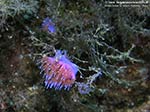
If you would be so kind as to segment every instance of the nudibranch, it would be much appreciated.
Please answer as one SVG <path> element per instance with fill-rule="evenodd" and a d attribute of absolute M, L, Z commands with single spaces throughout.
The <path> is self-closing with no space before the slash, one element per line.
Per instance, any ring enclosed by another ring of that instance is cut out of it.
<path fill-rule="evenodd" d="M 48 17 L 44 19 L 42 23 L 42 29 L 50 33 L 56 33 L 56 30 L 55 25 L 49 17 Z"/>
<path fill-rule="evenodd" d="M 55 56 L 51 57 L 45 56 L 40 60 L 41 66 L 40 64 L 41 73 L 44 73 L 44 76 L 43 74 L 45 81 L 44 79 L 45 85 L 48 88 L 55 88 L 57 90 L 62 90 L 60 89 L 64 88 L 64 90 L 69 90 L 72 86 L 74 83 L 76 79 L 76 75 L 78 71 L 78 66 L 70 61 L 67 57 L 66 55 L 66 51 L 65 53 L 61 52 L 63 51 L 57 50 L 55 54 Z"/>

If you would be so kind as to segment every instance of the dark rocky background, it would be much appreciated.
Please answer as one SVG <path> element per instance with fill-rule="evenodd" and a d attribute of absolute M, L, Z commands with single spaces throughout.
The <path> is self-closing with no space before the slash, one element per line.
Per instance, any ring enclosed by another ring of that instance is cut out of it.
<path fill-rule="evenodd" d="M 0 0 L 0 112 L 108 112 L 150 112 L 150 6 L 148 3 L 147 7 L 131 7 L 125 8 L 121 7 L 115 8 L 104 7 L 106 1 L 100 0 L 9 0 Z M 43 79 L 36 64 L 37 60 L 41 58 L 42 55 L 47 54 L 51 56 L 53 55 L 53 49 L 59 49 L 66 50 L 70 59 L 80 67 L 80 72 L 78 72 L 76 82 L 73 86 L 70 91 L 56 91 L 53 89 L 46 89 L 43 83 Z M 42 30 L 41 26 L 42 20 L 47 17 L 51 18 L 55 24 L 56 28 L 56 33 L 52 34 Z M 83 83 L 87 84 L 87 82 L 91 82 L 89 87 L 93 91 L 83 95 L 78 86 Z M 99 73 L 103 73 L 101 77 L 94 75 Z"/>

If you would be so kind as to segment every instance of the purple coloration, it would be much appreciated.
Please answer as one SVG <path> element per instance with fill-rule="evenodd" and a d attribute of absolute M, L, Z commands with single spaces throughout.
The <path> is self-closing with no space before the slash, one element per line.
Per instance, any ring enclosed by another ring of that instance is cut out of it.
<path fill-rule="evenodd" d="M 48 27 L 48 31 L 52 33 L 55 33 L 56 32 L 55 27 L 56 26 L 49 25 Z"/>
<path fill-rule="evenodd" d="M 41 68 L 41 73 L 45 75 L 44 76 L 43 78 L 45 79 L 44 83 L 45 81 L 45 86 L 48 88 L 55 88 L 57 90 L 62 90 L 60 89 L 64 88 L 64 90 L 69 90 L 72 86 L 74 83 L 76 79 L 76 75 L 78 71 L 78 66 L 73 63 L 67 58 L 66 53 L 67 52 L 62 52 L 61 50 L 57 50 L 55 56 L 53 57 L 48 57 L 46 56 L 41 59 L 41 63 L 40 70 Z"/>
<path fill-rule="evenodd" d="M 66 51 L 63 51 L 63 55 L 61 50 L 57 50 L 57 51 L 54 57 L 55 59 L 67 64 L 71 66 L 72 69 L 72 71 L 73 69 L 75 76 L 78 71 L 78 66 L 73 63 L 67 58 L 66 53 L 67 55 Z"/>
<path fill-rule="evenodd" d="M 92 91 L 92 90 L 89 84 L 83 83 L 77 83 L 78 87 L 78 90 L 80 94 L 90 94 L 88 93 Z"/>
<path fill-rule="evenodd" d="M 42 28 L 50 33 L 55 33 L 56 31 L 55 25 L 54 24 L 50 18 L 48 17 L 44 19 L 42 24 Z"/>

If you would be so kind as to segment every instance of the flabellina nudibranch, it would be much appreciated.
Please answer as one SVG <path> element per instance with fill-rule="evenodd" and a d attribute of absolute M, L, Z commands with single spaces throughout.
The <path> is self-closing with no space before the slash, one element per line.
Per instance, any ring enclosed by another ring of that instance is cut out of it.
<path fill-rule="evenodd" d="M 57 50 L 54 57 L 51 57 L 45 56 L 41 59 L 40 63 L 41 63 L 40 65 L 41 73 L 44 73 L 44 75 L 43 75 L 45 79 L 44 82 L 46 87 L 49 88 L 55 88 L 55 90 L 62 90 L 60 89 L 64 88 L 64 90 L 69 90 L 72 86 L 74 83 L 76 79 L 76 75 L 78 71 L 78 66 L 70 61 L 67 57 L 66 55 L 66 51 L 63 55 L 62 51 L 58 50 Z"/>
<path fill-rule="evenodd" d="M 56 33 L 56 30 L 55 25 L 49 17 L 48 17 L 44 19 L 42 23 L 42 28 L 44 31 L 48 31 L 48 33 Z"/>

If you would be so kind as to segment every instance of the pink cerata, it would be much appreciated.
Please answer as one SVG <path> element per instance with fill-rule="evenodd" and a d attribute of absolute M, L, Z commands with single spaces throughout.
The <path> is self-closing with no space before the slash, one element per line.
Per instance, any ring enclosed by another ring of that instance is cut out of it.
<path fill-rule="evenodd" d="M 41 63 L 40 70 L 41 68 L 41 73 L 44 73 L 44 75 L 43 75 L 45 79 L 45 86 L 48 88 L 55 88 L 57 90 L 61 90 L 63 87 L 65 90 L 69 90 L 72 86 L 74 83 L 76 79 L 76 75 L 78 71 L 78 66 L 70 61 L 67 57 L 66 55 L 66 51 L 63 55 L 62 51 L 58 50 L 57 49 L 55 56 L 53 57 L 44 56 L 41 60 L 40 63 Z"/>

